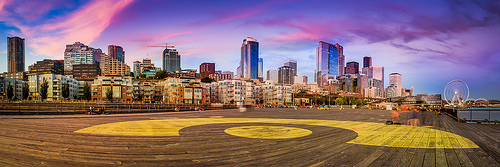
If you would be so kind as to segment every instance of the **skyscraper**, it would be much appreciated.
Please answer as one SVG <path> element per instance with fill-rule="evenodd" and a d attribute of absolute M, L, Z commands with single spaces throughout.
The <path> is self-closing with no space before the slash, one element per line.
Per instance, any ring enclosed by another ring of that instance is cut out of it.
<path fill-rule="evenodd" d="M 293 68 L 294 70 L 293 76 L 297 76 L 297 61 L 293 60 L 287 60 L 284 64 L 284 66 L 287 66 Z"/>
<path fill-rule="evenodd" d="M 391 73 L 389 76 L 389 86 L 394 86 L 395 90 L 395 97 L 399 97 L 401 96 L 402 82 L 402 75 L 398 73 Z"/>
<path fill-rule="evenodd" d="M 241 68 L 241 72 L 242 78 L 258 79 L 258 70 L 259 48 L 259 44 L 256 39 L 255 39 L 251 37 L 246 37 L 248 38 L 244 39 L 242 44 L 241 51 L 241 65 L 240 63 Z"/>
<path fill-rule="evenodd" d="M 269 80 L 273 81 L 273 83 L 279 82 L 278 81 L 278 74 L 277 70 L 271 69 L 267 71 L 267 79 L 265 80 Z"/>
<path fill-rule="evenodd" d="M 384 67 L 382 66 L 371 66 L 372 71 L 373 75 L 372 73 L 373 78 L 381 81 L 381 86 L 382 86 L 381 88 L 383 91 L 384 87 Z"/>
<path fill-rule="evenodd" d="M 73 65 L 86 64 L 95 64 L 100 63 L 102 50 L 100 49 L 95 49 L 84 44 L 79 42 L 75 42 L 74 44 L 70 44 L 66 45 L 65 51 L 64 54 L 64 73 L 67 75 L 71 74 L 72 68 L 73 70 Z"/>
<path fill-rule="evenodd" d="M 258 78 L 263 78 L 263 59 L 261 58 L 259 58 L 258 65 Z"/>
<path fill-rule="evenodd" d="M 352 71 L 347 72 L 349 71 L 347 71 L 344 73 L 349 74 L 358 74 L 359 72 L 359 63 L 357 62 L 351 61 L 353 62 L 348 62 L 346 65 L 346 70 L 349 67 Z"/>
<path fill-rule="evenodd" d="M 283 66 L 279 68 L 278 69 L 278 83 L 285 84 L 294 84 L 294 77 L 293 72 L 294 74 L 294 69 L 291 67 L 287 66 Z"/>
<path fill-rule="evenodd" d="M 24 38 L 16 37 L 7 37 L 8 41 L 7 43 L 8 55 L 8 73 L 12 73 L 23 72 L 25 71 L 25 40 Z"/>
<path fill-rule="evenodd" d="M 139 61 L 134 61 L 133 64 L 133 68 L 134 78 L 139 78 L 140 72 L 141 74 L 140 67 L 141 62 Z"/>
<path fill-rule="evenodd" d="M 125 63 L 125 53 L 122 47 L 121 46 L 113 45 L 109 45 L 108 48 L 108 55 L 113 58 L 123 63 Z"/>
<path fill-rule="evenodd" d="M 321 86 L 327 84 L 327 80 L 336 76 L 341 76 L 344 72 L 345 57 L 343 54 L 343 47 L 337 43 L 334 45 L 326 42 L 320 41 L 317 48 L 316 61 L 316 67 L 317 71 L 316 75 L 317 79 L 316 78 L 317 84 Z"/>
<path fill-rule="evenodd" d="M 199 68 L 202 79 L 203 77 L 207 77 L 211 74 L 214 74 L 215 72 L 215 63 L 202 63 Z"/>
<path fill-rule="evenodd" d="M 371 57 L 367 57 L 367 56 L 363 58 L 363 68 L 372 66 L 372 58 Z"/>
<path fill-rule="evenodd" d="M 180 64 L 180 56 L 182 55 L 179 55 L 177 50 L 175 49 L 170 49 L 166 48 L 163 53 L 163 70 L 165 70 L 168 72 L 170 72 L 181 71 Z"/>

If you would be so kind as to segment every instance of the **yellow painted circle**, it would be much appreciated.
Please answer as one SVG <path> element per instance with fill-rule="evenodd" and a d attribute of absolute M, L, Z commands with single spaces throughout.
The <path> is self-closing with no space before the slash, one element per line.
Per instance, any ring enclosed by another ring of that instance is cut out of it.
<path fill-rule="evenodd" d="M 241 126 L 239 127 L 235 127 L 226 129 L 225 132 L 232 135 L 242 137 L 250 138 L 273 139 L 279 139 L 294 138 L 306 136 L 311 134 L 313 132 L 312 131 L 305 129 L 292 127 L 278 126 Z"/>

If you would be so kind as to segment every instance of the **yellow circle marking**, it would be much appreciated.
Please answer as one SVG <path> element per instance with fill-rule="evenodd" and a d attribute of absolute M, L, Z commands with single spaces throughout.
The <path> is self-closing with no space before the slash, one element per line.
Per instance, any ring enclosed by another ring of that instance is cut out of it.
<path fill-rule="evenodd" d="M 279 119 L 257 118 L 189 118 L 187 119 L 179 119 L 147 120 L 120 122 L 98 125 L 78 130 L 74 133 L 100 134 L 107 135 L 147 136 L 179 136 L 179 130 L 186 127 L 208 124 L 231 123 L 273 123 L 323 126 L 347 129 L 357 133 L 358 137 L 346 143 L 379 146 L 415 148 L 480 148 L 473 142 L 466 138 L 456 134 L 439 130 L 423 127 L 415 127 L 403 125 L 386 125 L 382 123 L 363 122 L 353 121 L 320 120 L 304 119 Z"/>
<path fill-rule="evenodd" d="M 306 136 L 311 134 L 313 132 L 312 131 L 305 129 L 292 127 L 278 126 L 241 126 L 239 127 L 235 127 L 226 129 L 225 132 L 232 135 L 242 137 L 250 138 L 273 139 L 279 139 L 294 138 Z"/>

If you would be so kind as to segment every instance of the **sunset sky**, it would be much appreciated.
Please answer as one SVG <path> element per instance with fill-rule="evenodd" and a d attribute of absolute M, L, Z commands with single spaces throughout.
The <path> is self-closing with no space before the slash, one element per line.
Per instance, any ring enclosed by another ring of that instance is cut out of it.
<path fill-rule="evenodd" d="M 55 59 L 63 59 L 65 45 L 78 41 L 95 48 L 100 48 L 107 54 L 107 46 L 111 44 L 122 46 L 125 51 L 126 63 L 131 66 L 133 61 L 149 58 L 160 68 L 162 48 L 146 47 L 150 45 L 174 45 L 181 55 L 181 69 L 198 69 L 202 62 L 216 62 L 216 70 L 227 70 L 235 72 L 240 60 L 240 49 L 243 39 L 250 37 L 257 39 L 260 47 L 259 51 L 264 61 L 264 71 L 281 67 L 286 60 L 298 60 L 298 75 L 305 75 L 309 77 L 309 83 L 313 83 L 316 49 L 319 41 L 338 43 L 344 47 L 346 62 L 355 61 L 362 65 L 363 56 L 372 56 L 373 66 L 385 66 L 385 86 L 389 81 L 389 74 L 395 72 L 402 74 L 402 86 L 408 88 L 414 85 L 416 93 L 431 94 L 442 94 L 447 82 L 456 79 L 464 80 L 470 88 L 470 98 L 500 99 L 500 1 L 440 1 L 436 0 L 420 1 L 374 1 L 298 0 L 281 1 L 199 0 L 178 0 L 174 1 L 158 0 L 100 0 L 80 1 L 58 0 L 28 1 L 20 0 L 0 0 L 0 61 L 0 72 L 7 71 L 7 54 L 6 47 L 7 37 L 18 36 L 26 39 L 26 67 L 46 58 Z"/>

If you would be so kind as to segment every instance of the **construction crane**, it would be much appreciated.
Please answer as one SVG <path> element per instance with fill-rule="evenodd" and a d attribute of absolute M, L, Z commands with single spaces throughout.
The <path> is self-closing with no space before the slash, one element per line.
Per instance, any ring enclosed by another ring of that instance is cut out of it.
<path fill-rule="evenodd" d="M 161 47 L 170 48 L 174 48 L 174 46 L 172 45 L 169 46 L 166 42 L 164 46 L 161 45 L 157 46 L 146 46 L 149 47 Z"/>

